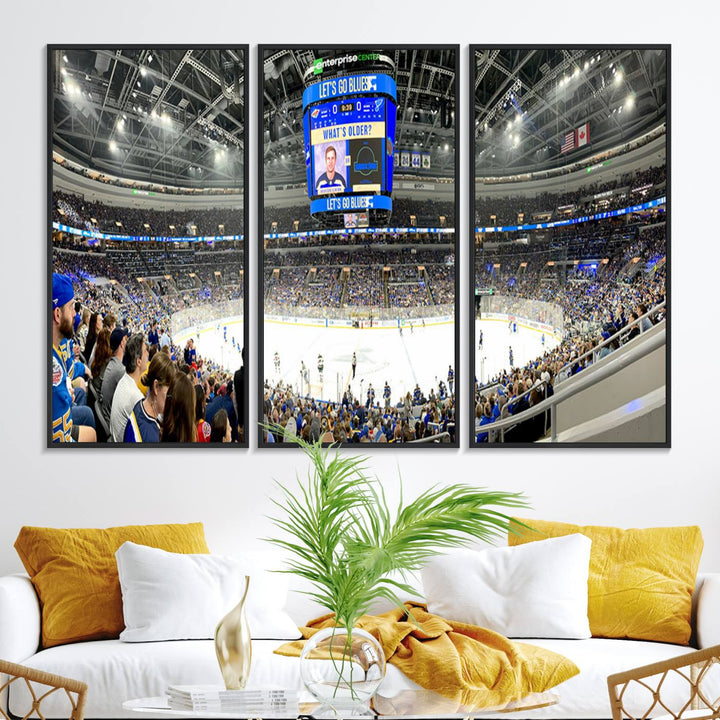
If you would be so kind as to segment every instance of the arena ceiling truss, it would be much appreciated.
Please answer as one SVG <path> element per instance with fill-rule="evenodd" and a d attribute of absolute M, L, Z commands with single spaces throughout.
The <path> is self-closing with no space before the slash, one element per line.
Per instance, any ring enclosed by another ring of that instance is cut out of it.
<path fill-rule="evenodd" d="M 619 146 L 665 123 L 667 107 L 667 52 L 659 49 L 598 49 L 586 48 L 564 49 L 488 49 L 476 50 L 474 89 L 475 115 L 475 163 L 478 176 L 534 171 L 561 166 L 588 154 Z M 566 135 L 589 122 L 590 143 L 565 154 L 561 151 Z"/>
<path fill-rule="evenodd" d="M 432 170 L 423 174 L 451 178 L 455 173 L 455 65 L 457 51 L 452 49 L 419 48 L 415 49 L 382 49 L 394 62 L 398 104 L 395 146 L 400 149 L 430 151 Z M 334 55 L 326 49 L 278 49 L 265 51 L 263 99 L 264 149 L 264 178 L 266 184 L 304 183 L 305 179 L 304 144 L 302 124 L 302 94 L 305 87 L 303 75 L 316 59 Z M 443 108 L 447 122 L 443 122 Z"/>
<path fill-rule="evenodd" d="M 234 187 L 242 184 L 244 160 L 244 90 L 246 59 L 242 50 L 230 48 L 163 48 L 79 49 L 75 47 L 53 52 L 51 71 L 52 142 L 54 150 L 62 157 L 91 171 L 131 180 L 186 187 Z"/>

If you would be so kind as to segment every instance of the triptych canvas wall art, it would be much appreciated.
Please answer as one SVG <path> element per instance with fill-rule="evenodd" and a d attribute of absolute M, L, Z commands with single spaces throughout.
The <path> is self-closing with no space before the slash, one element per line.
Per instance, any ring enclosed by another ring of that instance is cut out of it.
<path fill-rule="evenodd" d="M 48 47 L 48 445 L 224 447 L 292 447 L 291 438 L 368 447 L 492 448 L 570 446 L 669 446 L 668 242 L 669 176 L 669 46 L 615 47 L 409 46 L 223 46 Z M 248 52 L 257 53 L 256 94 L 249 91 Z M 257 151 L 257 177 L 249 178 L 248 150 Z M 468 78 L 459 73 L 461 52 L 470 55 Z M 249 336 L 249 313 L 257 314 L 257 335 Z M 461 158 L 467 158 L 468 178 L 460 176 Z"/>

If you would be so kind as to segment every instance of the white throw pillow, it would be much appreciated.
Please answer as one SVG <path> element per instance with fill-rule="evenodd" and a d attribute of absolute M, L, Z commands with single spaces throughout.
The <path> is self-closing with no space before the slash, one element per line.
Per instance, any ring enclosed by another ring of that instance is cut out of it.
<path fill-rule="evenodd" d="M 298 639 L 301 635 L 296 625 L 284 610 L 287 593 L 285 578 L 280 575 L 259 570 L 247 559 L 205 554 L 188 554 L 174 553 L 126 541 L 115 553 L 122 594 L 125 628 L 119 637 L 124 642 L 137 642 L 194 639 L 212 639 L 218 622 L 241 600 L 245 585 L 245 576 L 250 575 L 250 583 L 245 609 L 252 639 Z"/>
<path fill-rule="evenodd" d="M 429 612 L 445 618 L 484 627 L 513 638 L 550 638 L 585 639 L 591 637 L 588 619 L 588 580 L 591 540 L 584 535 L 575 534 L 511 547 L 499 547 L 480 551 L 462 550 L 434 558 L 422 569 L 423 586 Z"/>

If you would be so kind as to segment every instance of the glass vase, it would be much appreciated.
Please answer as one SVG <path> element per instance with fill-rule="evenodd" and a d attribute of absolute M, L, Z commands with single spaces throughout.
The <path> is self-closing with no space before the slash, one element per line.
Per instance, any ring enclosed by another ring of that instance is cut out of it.
<path fill-rule="evenodd" d="M 367 713 L 370 701 L 377 691 L 385 675 L 386 663 L 382 647 L 376 638 L 362 629 L 352 628 L 350 632 L 344 627 L 321 629 L 306 641 L 300 659 L 301 676 L 306 689 L 320 702 L 321 707 L 312 713 L 315 717 L 325 715 L 335 716 Z"/>
<path fill-rule="evenodd" d="M 251 636 L 244 608 L 249 587 L 250 577 L 245 575 L 245 590 L 239 603 L 218 623 L 215 633 L 215 649 L 226 690 L 245 689 L 250 672 L 251 660 Z"/>

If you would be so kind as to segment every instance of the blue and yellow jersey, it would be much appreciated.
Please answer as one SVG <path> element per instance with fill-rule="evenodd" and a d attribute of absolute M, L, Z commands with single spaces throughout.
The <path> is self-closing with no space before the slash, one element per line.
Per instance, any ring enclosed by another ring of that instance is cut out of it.
<path fill-rule="evenodd" d="M 66 370 L 71 382 L 79 377 L 83 377 L 86 371 L 84 363 L 75 360 L 74 347 L 74 340 L 62 338 L 60 345 L 60 350 L 64 358 L 64 362 Z"/>
<path fill-rule="evenodd" d="M 53 345 L 52 360 L 52 442 L 74 442 L 72 435 L 72 422 L 71 411 L 73 396 L 70 376 L 67 371 L 67 358 L 63 349 Z"/>
<path fill-rule="evenodd" d="M 132 442 L 136 443 L 143 442 L 159 442 L 159 426 L 157 420 L 148 415 L 144 408 L 142 399 L 137 402 L 132 411 L 127 422 L 124 434 L 123 441 L 127 443 Z"/>

